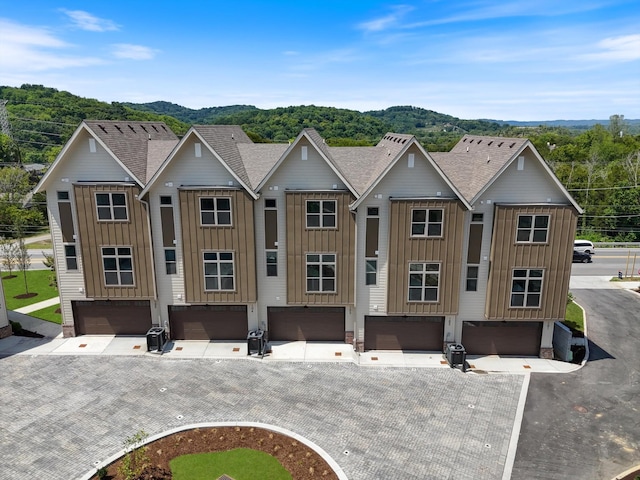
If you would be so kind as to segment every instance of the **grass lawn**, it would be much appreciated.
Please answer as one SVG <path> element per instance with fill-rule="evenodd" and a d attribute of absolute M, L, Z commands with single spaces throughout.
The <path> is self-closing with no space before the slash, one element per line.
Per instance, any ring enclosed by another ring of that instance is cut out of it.
<path fill-rule="evenodd" d="M 37 295 L 29 298 L 21 299 L 16 299 L 14 297 L 25 293 L 25 282 L 22 272 L 15 272 L 15 278 L 7 278 L 7 273 L 2 273 L 3 290 L 4 288 L 6 309 L 13 310 L 58 296 L 58 292 L 56 287 L 50 285 L 50 276 L 54 273 L 49 270 L 34 270 L 26 272 L 28 291 L 31 293 L 37 293 Z"/>
<path fill-rule="evenodd" d="M 56 304 L 56 305 L 43 309 L 29 313 L 30 316 L 37 318 L 54 323 L 58 324 L 62 324 L 62 317 L 61 313 L 55 313 L 60 308 L 60 304 Z"/>
<path fill-rule="evenodd" d="M 284 468 L 276 458 L 263 452 L 250 449 L 240 448 L 229 451 L 209 453 L 184 455 L 173 459 L 170 463 L 173 480 L 207 480 L 216 479 L 226 474 L 236 480 L 291 480 L 292 478 L 288 471 Z"/>
<path fill-rule="evenodd" d="M 582 310 L 576 303 L 572 301 L 567 306 L 564 324 L 573 329 L 584 333 L 584 315 Z"/>
<path fill-rule="evenodd" d="M 52 249 L 52 242 L 49 240 L 44 240 L 46 241 L 42 241 L 26 244 L 27 249 L 30 250 L 48 250 Z"/>

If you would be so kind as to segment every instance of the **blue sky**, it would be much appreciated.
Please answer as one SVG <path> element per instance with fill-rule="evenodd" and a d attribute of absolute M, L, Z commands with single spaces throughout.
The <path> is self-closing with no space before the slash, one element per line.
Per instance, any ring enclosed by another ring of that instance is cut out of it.
<path fill-rule="evenodd" d="M 165 100 L 192 108 L 246 104 L 264 108 L 314 104 L 365 111 L 408 104 L 468 119 L 487 118 L 507 120 L 606 119 L 613 114 L 623 114 L 627 119 L 640 118 L 640 6 L 636 0 L 502 0 L 432 0 L 397 2 L 352 0 L 298 1 L 202 1 L 160 2 L 111 0 L 100 2 L 77 1 L 0 0 L 0 85 L 40 84 L 103 101 L 147 102 Z"/>

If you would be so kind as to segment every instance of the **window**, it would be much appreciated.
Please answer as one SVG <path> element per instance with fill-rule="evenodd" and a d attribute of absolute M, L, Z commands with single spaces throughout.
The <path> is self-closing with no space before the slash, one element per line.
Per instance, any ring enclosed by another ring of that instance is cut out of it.
<path fill-rule="evenodd" d="M 470 265 L 467 268 L 466 287 L 466 291 L 477 291 L 478 279 L 478 275 L 479 267 Z"/>
<path fill-rule="evenodd" d="M 269 250 L 271 251 L 266 251 L 266 272 L 268 277 L 278 277 L 277 264 L 277 251 L 273 250 Z"/>
<path fill-rule="evenodd" d="M 443 217 L 443 209 L 412 209 L 411 236 L 442 237 Z"/>
<path fill-rule="evenodd" d="M 102 255 L 105 283 L 108 286 L 134 286 L 133 275 L 132 249 L 129 247 L 102 247 Z"/>
<path fill-rule="evenodd" d="M 440 264 L 436 263 L 409 263 L 409 301 L 416 302 L 438 302 L 439 285 Z"/>
<path fill-rule="evenodd" d="M 471 222 L 476 223 L 482 223 L 483 221 L 483 213 L 472 213 L 472 215 Z"/>
<path fill-rule="evenodd" d="M 307 292 L 336 292 L 336 254 L 306 254 L 307 285 Z"/>
<path fill-rule="evenodd" d="M 517 242 L 522 243 L 546 243 L 548 234 L 549 222 L 549 215 L 518 215 Z"/>
<path fill-rule="evenodd" d="M 174 249 L 165 249 L 164 252 L 165 260 L 166 274 L 171 275 L 177 273 L 176 250 Z"/>
<path fill-rule="evenodd" d="M 203 225 L 231 225 L 231 197 L 200 197 L 201 223 Z"/>
<path fill-rule="evenodd" d="M 105 193 L 95 193 L 96 200 L 98 220 L 103 221 L 124 221 L 128 220 L 126 197 L 126 193 L 114 193 L 109 192 Z"/>
<path fill-rule="evenodd" d="M 204 252 L 204 269 L 205 291 L 217 291 L 221 290 L 230 291 L 234 290 L 235 281 L 234 274 L 234 261 L 232 252 Z"/>
<path fill-rule="evenodd" d="M 57 191 L 57 199 L 60 201 L 70 201 L 70 196 L 68 191 Z"/>
<path fill-rule="evenodd" d="M 66 266 L 67 270 L 77 270 L 78 268 L 77 263 L 77 259 L 76 246 L 72 244 L 64 245 L 65 256 L 66 262 Z"/>
<path fill-rule="evenodd" d="M 307 228 L 336 228 L 337 222 L 337 200 L 310 200 L 306 202 L 306 224 Z"/>
<path fill-rule="evenodd" d="M 277 202 L 275 198 L 266 198 L 265 201 L 265 209 L 276 209 L 277 207 Z"/>
<path fill-rule="evenodd" d="M 541 305 L 541 296 L 543 276 L 543 269 L 515 269 L 513 272 L 510 307 L 520 307 L 539 308 Z"/>
<path fill-rule="evenodd" d="M 366 265 L 365 276 L 366 274 L 365 283 L 367 285 L 377 285 L 377 259 L 373 258 L 368 258 L 364 260 Z"/>

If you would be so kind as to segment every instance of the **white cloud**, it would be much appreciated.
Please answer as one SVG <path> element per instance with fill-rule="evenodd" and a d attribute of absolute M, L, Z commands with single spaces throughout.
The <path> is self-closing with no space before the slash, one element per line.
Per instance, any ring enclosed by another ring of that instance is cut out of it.
<path fill-rule="evenodd" d="M 112 53 L 116 58 L 138 60 L 149 60 L 154 58 L 159 51 L 145 46 L 130 44 L 114 44 Z"/>
<path fill-rule="evenodd" d="M 583 59 L 590 61 L 600 61 L 623 62 L 638 60 L 640 59 L 640 34 L 622 36 L 606 38 L 598 43 L 597 47 L 600 51 L 588 54 L 582 56 Z"/>
<path fill-rule="evenodd" d="M 102 19 L 82 10 L 71 10 L 61 9 L 62 12 L 68 16 L 76 27 L 83 30 L 97 32 L 112 31 L 119 30 L 119 26 L 110 20 Z"/>
<path fill-rule="evenodd" d="M 15 73 L 19 71 L 43 71 L 53 69 L 61 69 L 69 67 L 79 67 L 100 64 L 104 61 L 94 57 L 70 56 L 59 53 L 60 50 L 69 48 L 72 46 L 53 35 L 47 28 L 22 25 L 0 18 L 0 43 L 3 47 L 3 51 L 0 57 L 0 70 L 8 71 L 10 69 Z"/>
<path fill-rule="evenodd" d="M 379 32 L 394 27 L 398 26 L 399 21 L 408 13 L 414 9 L 413 7 L 406 5 L 393 6 L 393 12 L 385 16 L 365 22 L 359 23 L 358 28 L 367 32 Z"/>

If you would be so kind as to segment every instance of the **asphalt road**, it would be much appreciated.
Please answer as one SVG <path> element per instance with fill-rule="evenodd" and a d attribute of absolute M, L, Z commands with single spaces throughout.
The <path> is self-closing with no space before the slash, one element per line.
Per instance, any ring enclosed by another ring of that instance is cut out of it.
<path fill-rule="evenodd" d="M 632 291 L 617 288 L 600 290 L 572 289 L 576 299 L 588 312 L 589 361 L 583 368 L 574 373 L 562 375 L 532 373 L 512 476 L 512 480 L 542 479 L 547 480 L 579 479 L 584 480 L 607 480 L 640 463 L 640 299 L 640 295 Z"/>
<path fill-rule="evenodd" d="M 616 276 L 620 270 L 624 275 L 631 276 L 632 274 L 637 276 L 640 269 L 640 249 L 608 248 L 598 248 L 595 255 L 592 256 L 592 263 L 585 264 L 579 263 L 573 263 L 572 268 L 572 275 L 583 276 Z"/>

